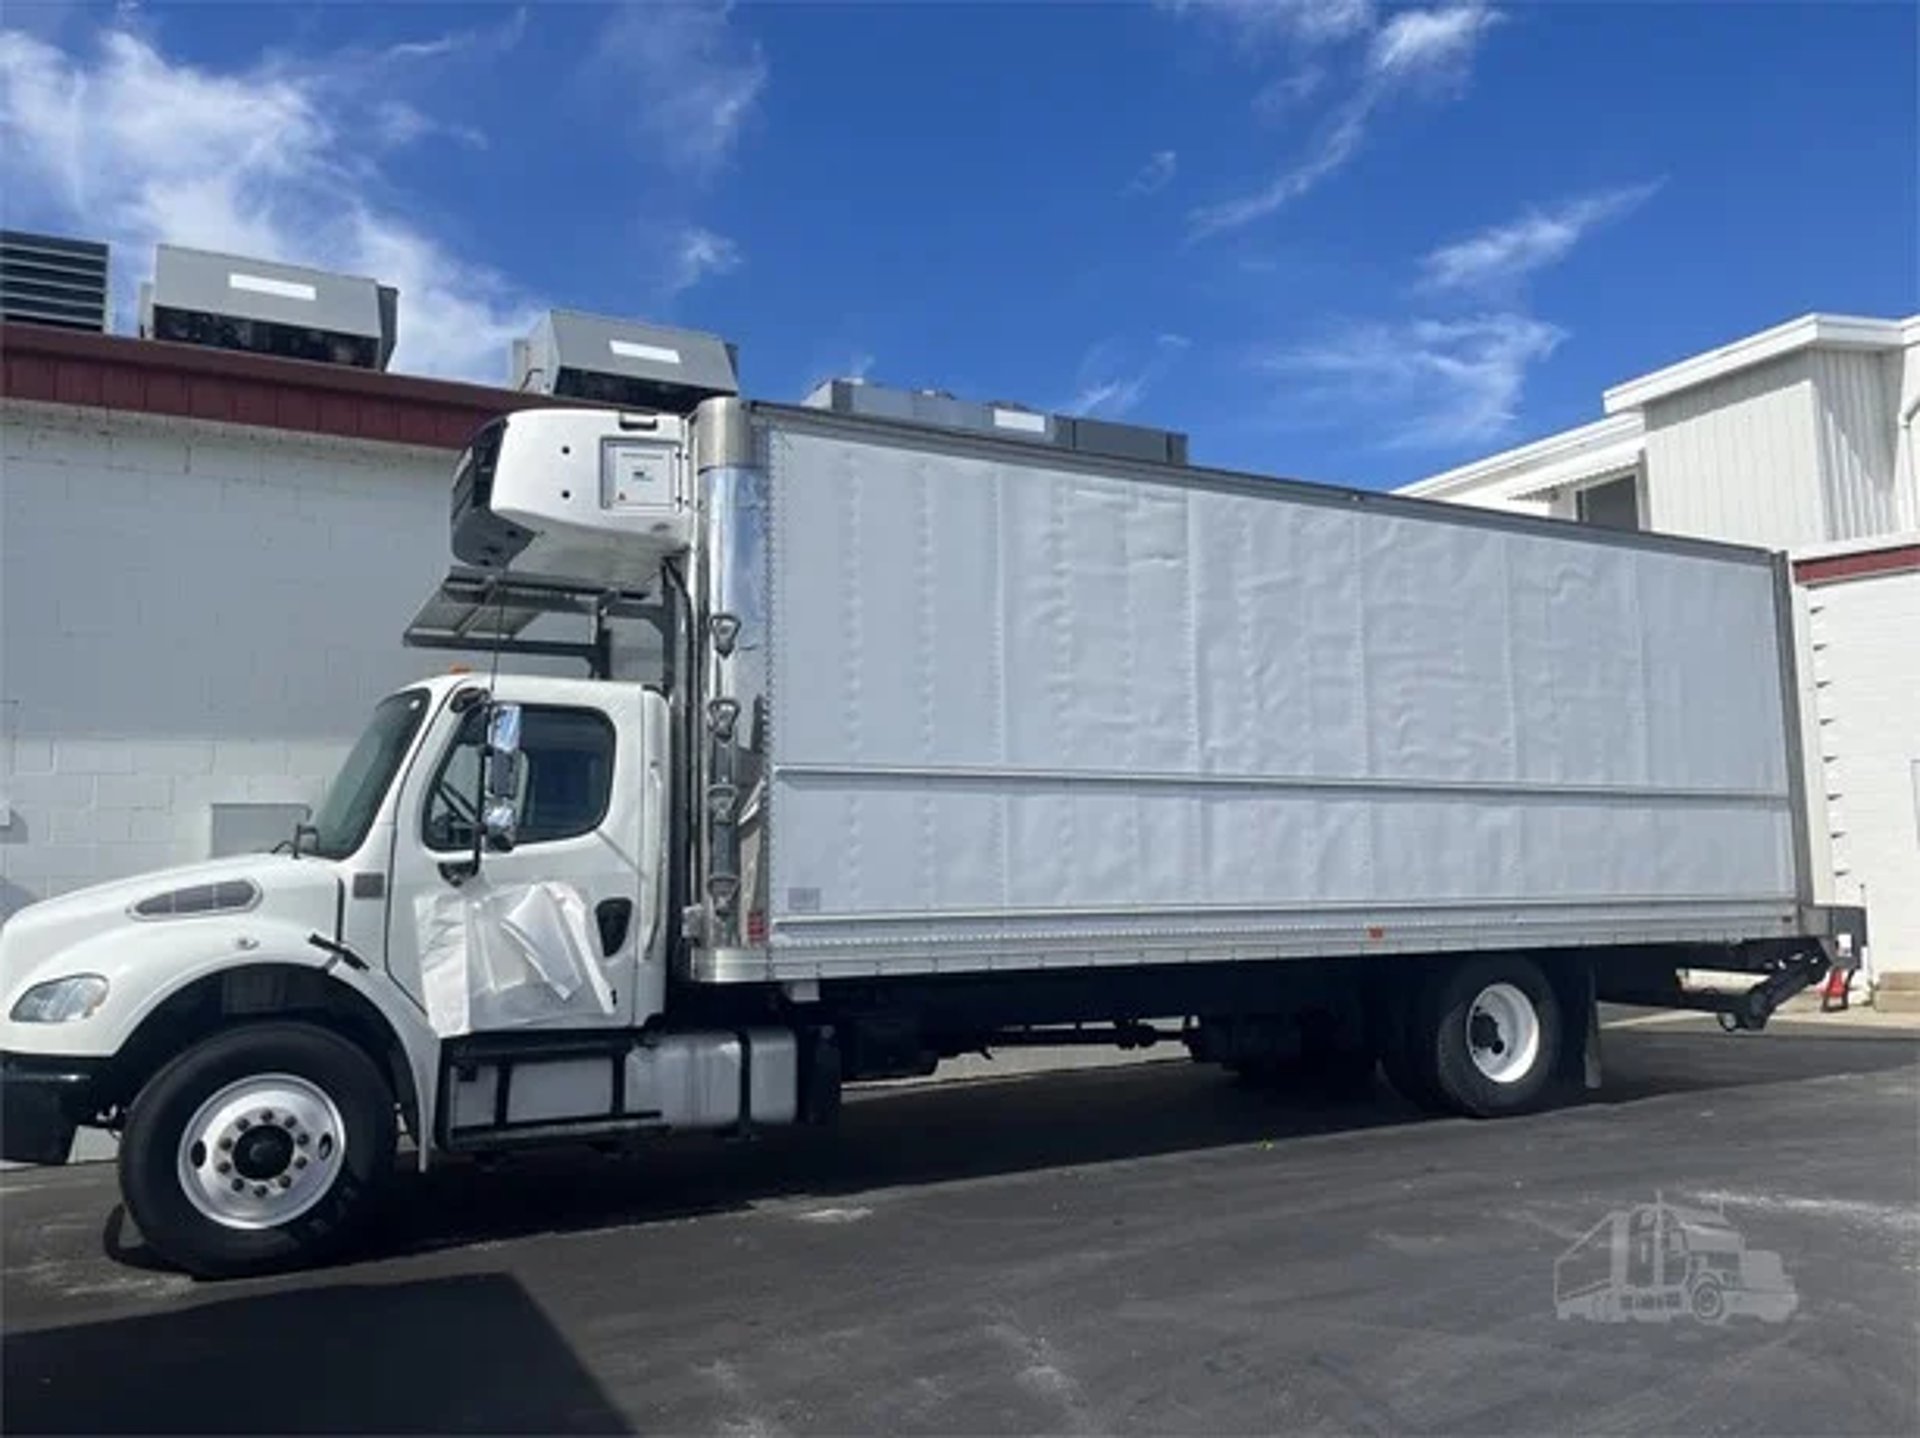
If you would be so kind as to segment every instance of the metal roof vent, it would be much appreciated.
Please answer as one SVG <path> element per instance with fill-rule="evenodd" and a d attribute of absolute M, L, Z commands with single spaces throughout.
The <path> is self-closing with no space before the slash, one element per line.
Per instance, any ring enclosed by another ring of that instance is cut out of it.
<path fill-rule="evenodd" d="M 95 332 L 105 332 L 108 318 L 108 246 L 103 243 L 0 229 L 0 318 Z"/>
<path fill-rule="evenodd" d="M 712 335 L 556 309 L 543 317 L 530 335 L 514 342 L 512 366 L 515 389 L 625 407 L 686 414 L 705 398 L 738 394 L 736 347 Z"/>
<path fill-rule="evenodd" d="M 941 428 L 990 433 L 1047 444 L 1061 445 L 1062 421 L 1022 405 L 977 403 L 960 400 L 943 390 L 904 388 L 838 379 L 822 382 L 802 401 L 805 407 Z"/>
<path fill-rule="evenodd" d="M 819 384 L 801 403 L 806 407 L 932 427 L 982 433 L 1101 457 L 1186 465 L 1188 461 L 1188 439 L 1184 433 L 1048 413 L 1014 402 L 973 403 L 933 389 L 910 390 L 836 378 Z"/>
<path fill-rule="evenodd" d="M 395 344 L 398 290 L 371 279 L 169 245 L 156 246 L 155 276 L 140 292 L 140 332 L 142 337 L 384 371 Z"/>

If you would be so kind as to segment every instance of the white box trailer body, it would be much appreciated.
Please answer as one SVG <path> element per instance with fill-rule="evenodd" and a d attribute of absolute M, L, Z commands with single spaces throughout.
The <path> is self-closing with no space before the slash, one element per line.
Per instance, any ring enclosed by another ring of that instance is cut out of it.
<path fill-rule="evenodd" d="M 1748 940 L 1796 933 L 1808 884 L 1799 824 L 1797 710 L 1781 566 L 1763 551 L 1568 525 L 1174 466 L 1125 463 L 807 411 L 753 406 L 733 441 L 738 464 L 704 469 L 708 610 L 740 624 L 730 655 L 706 654 L 710 694 L 740 704 L 738 772 L 758 778 L 737 837 L 744 920 L 731 942 L 692 947 L 688 973 L 702 981 L 783 980 L 1490 948 Z"/>

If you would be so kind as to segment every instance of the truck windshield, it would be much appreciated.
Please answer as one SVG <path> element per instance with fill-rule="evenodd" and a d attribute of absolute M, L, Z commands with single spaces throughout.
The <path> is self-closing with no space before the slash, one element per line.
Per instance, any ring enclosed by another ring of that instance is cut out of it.
<path fill-rule="evenodd" d="M 330 785 L 311 822 L 311 852 L 327 858 L 342 859 L 353 853 L 364 839 L 383 798 L 426 713 L 429 697 L 425 690 L 408 690 L 388 697 L 377 706 L 371 720 Z"/>

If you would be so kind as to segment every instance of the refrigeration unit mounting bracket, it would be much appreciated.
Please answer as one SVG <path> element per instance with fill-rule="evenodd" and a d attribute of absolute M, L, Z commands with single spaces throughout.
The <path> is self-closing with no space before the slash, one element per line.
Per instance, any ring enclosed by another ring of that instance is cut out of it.
<path fill-rule="evenodd" d="M 667 610 L 662 600 L 648 592 L 572 584 L 548 579 L 531 579 L 454 567 L 429 596 L 403 633 L 403 644 L 415 648 L 579 659 L 588 666 L 591 678 L 611 678 L 611 620 L 635 620 L 651 624 L 666 634 Z M 588 634 L 584 640 L 527 637 L 526 630 L 545 615 L 577 615 L 587 620 Z"/>

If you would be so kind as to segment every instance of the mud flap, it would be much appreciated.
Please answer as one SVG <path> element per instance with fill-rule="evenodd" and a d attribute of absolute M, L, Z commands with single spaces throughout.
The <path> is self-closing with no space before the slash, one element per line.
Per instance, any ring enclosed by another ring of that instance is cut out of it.
<path fill-rule="evenodd" d="M 1588 1091 L 1598 1090 L 1602 1082 L 1602 1048 L 1598 1015 L 1597 988 L 1592 963 L 1586 957 L 1576 957 L 1566 962 L 1546 965 L 1546 974 L 1561 1008 L 1563 1041 L 1559 1077 L 1568 1087 L 1578 1086 Z"/>

